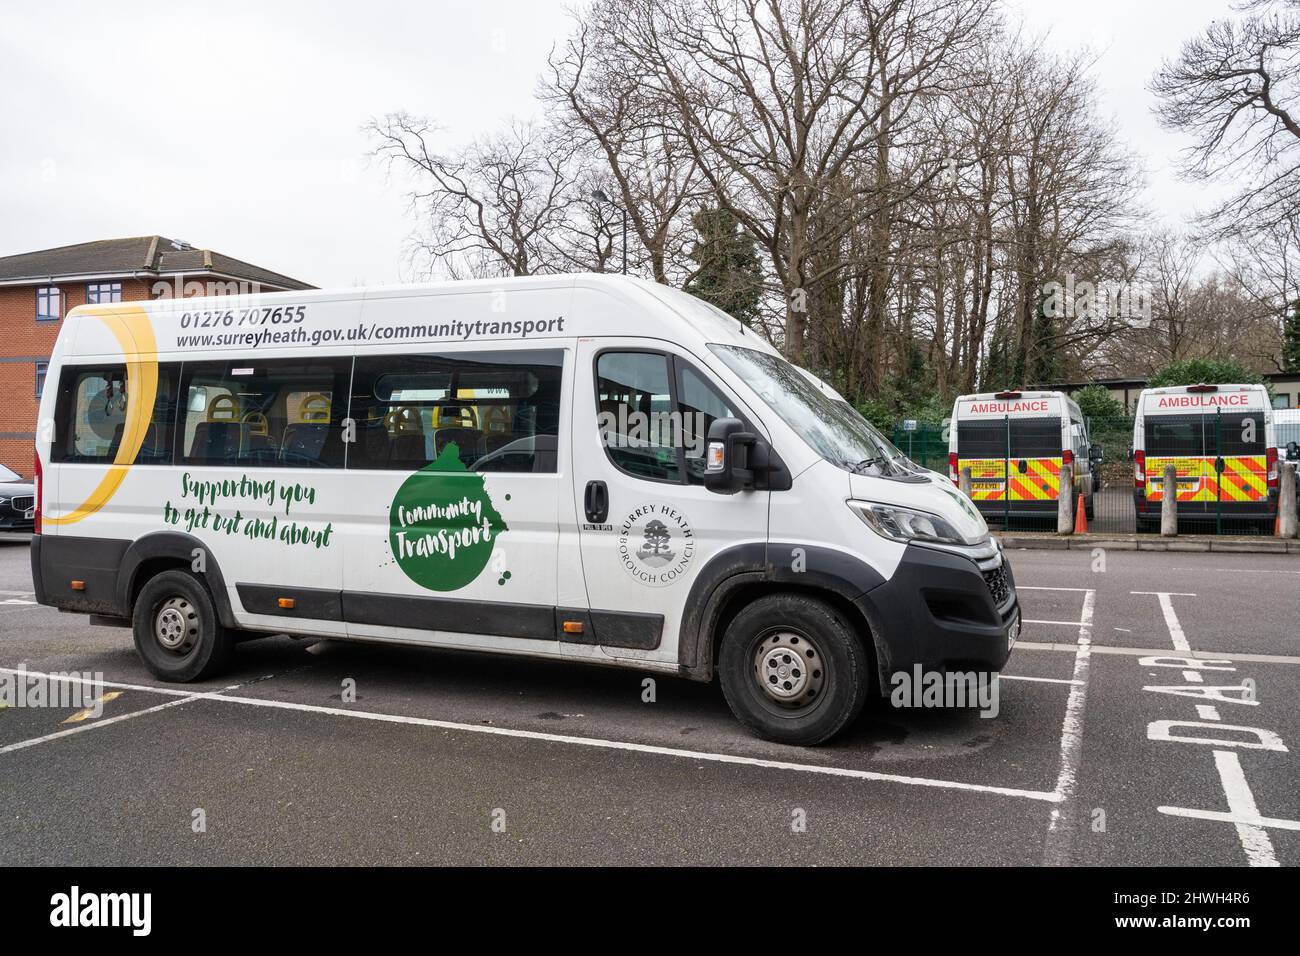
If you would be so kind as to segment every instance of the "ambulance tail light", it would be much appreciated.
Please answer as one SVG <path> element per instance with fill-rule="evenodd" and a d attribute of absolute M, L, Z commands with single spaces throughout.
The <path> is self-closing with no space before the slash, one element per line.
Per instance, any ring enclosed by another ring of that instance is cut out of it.
<path fill-rule="evenodd" d="M 1069 449 L 1065 449 L 1062 453 L 1062 460 L 1063 466 L 1072 466 L 1074 461 L 1073 451 Z"/>
<path fill-rule="evenodd" d="M 1279 477 L 1278 454 L 1278 448 L 1271 447 L 1266 450 L 1267 480 L 1267 486 L 1270 491 L 1277 490 Z"/>
<path fill-rule="evenodd" d="M 39 452 L 36 452 L 34 459 L 35 509 L 33 534 L 39 535 L 42 531 L 43 489 L 42 467 Z"/>
<path fill-rule="evenodd" d="M 1135 488 L 1140 489 L 1145 488 L 1145 452 L 1137 449 L 1134 453 L 1134 461 L 1135 465 L 1134 478 Z"/>
<path fill-rule="evenodd" d="M 959 484 L 958 462 L 959 460 L 956 452 L 950 452 L 948 458 L 948 462 L 950 474 L 950 478 L 955 484 Z"/>

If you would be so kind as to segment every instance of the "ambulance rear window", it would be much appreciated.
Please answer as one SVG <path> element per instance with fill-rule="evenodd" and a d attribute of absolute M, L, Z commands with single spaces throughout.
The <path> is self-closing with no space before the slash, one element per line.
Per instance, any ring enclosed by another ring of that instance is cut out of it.
<path fill-rule="evenodd" d="M 1199 455 L 1203 453 L 1204 443 L 1201 415 L 1185 416 L 1162 415 L 1146 417 L 1145 426 L 1145 449 L 1148 456 L 1179 455 Z"/>
<path fill-rule="evenodd" d="M 960 421 L 958 425 L 958 455 L 963 458 L 1002 458 L 1059 457 L 1061 453 L 1061 420 L 1056 418 L 1010 419 L 1008 445 L 1008 422 L 1004 419 Z"/>
<path fill-rule="evenodd" d="M 1145 419 L 1145 447 L 1147 455 L 1260 455 L 1266 452 L 1266 433 L 1264 417 L 1260 412 L 1215 413 L 1187 415 L 1154 415 Z"/>

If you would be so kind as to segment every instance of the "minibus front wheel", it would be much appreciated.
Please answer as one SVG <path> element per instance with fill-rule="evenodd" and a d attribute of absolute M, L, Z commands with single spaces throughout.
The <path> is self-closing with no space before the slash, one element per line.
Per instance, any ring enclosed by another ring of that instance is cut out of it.
<path fill-rule="evenodd" d="M 220 622 L 211 596 L 204 585 L 186 570 L 167 570 L 153 577 L 142 588 L 135 602 L 132 623 L 135 647 L 149 670 L 160 679 L 172 682 L 187 682 L 201 680 L 216 674 L 230 663 L 235 638 Z"/>
<path fill-rule="evenodd" d="M 758 736 L 784 744 L 811 745 L 824 743 L 850 723 L 861 711 L 869 687 L 870 657 L 850 624 L 834 607 L 813 598 L 794 593 L 770 595 L 757 600 L 740 612 L 725 631 L 719 651 L 718 670 L 724 696 L 737 719 Z"/>

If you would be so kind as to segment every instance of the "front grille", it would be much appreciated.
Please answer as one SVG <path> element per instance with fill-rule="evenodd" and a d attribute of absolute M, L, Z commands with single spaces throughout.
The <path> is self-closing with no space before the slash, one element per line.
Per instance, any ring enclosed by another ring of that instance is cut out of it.
<path fill-rule="evenodd" d="M 34 496 L 21 496 L 13 497 L 10 501 L 11 507 L 17 512 L 24 513 L 34 507 Z"/>
<path fill-rule="evenodd" d="M 985 570 L 981 572 L 993 598 L 995 604 L 999 609 L 1010 599 L 1010 589 L 1004 563 L 997 567 L 990 570 Z"/>

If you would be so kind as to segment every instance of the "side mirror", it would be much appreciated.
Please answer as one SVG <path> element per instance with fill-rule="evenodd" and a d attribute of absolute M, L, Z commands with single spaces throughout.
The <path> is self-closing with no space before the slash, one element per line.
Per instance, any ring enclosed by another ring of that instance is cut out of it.
<path fill-rule="evenodd" d="M 1127 456 L 1129 461 L 1133 461 L 1135 457 L 1134 454 L 1134 450 L 1131 446 L 1128 450 L 1128 454 Z"/>
<path fill-rule="evenodd" d="M 1104 457 L 1104 450 L 1102 446 L 1093 444 L 1089 450 L 1089 459 L 1094 462 L 1101 462 Z"/>
<path fill-rule="evenodd" d="M 705 488 L 719 494 L 734 494 L 745 488 L 752 488 L 755 483 L 755 472 L 751 465 L 753 454 L 761 440 L 756 434 L 746 431 L 743 421 L 732 418 L 719 418 L 709 426 L 706 442 L 704 481 Z"/>
<path fill-rule="evenodd" d="M 1287 455 L 1290 460 L 1296 461 L 1300 461 L 1300 442 L 1292 441 L 1287 444 Z"/>

